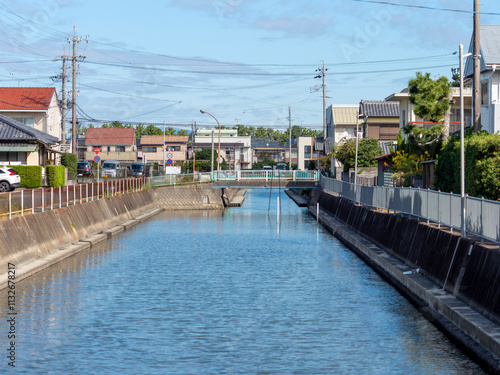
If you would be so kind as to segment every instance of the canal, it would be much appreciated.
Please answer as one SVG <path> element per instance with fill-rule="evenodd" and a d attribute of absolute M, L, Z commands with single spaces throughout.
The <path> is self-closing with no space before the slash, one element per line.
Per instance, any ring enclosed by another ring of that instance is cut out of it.
<path fill-rule="evenodd" d="M 0 293 L 2 338 L 1 373 L 52 374 L 482 374 L 481 369 L 456 348 L 408 302 L 395 290 L 308 215 L 307 210 L 299 208 L 283 194 L 280 227 L 276 223 L 276 194 L 262 190 L 248 192 L 243 207 L 229 209 L 224 212 L 166 212 L 110 240 L 16 284 L 15 369 L 8 367 L 7 290 Z"/>

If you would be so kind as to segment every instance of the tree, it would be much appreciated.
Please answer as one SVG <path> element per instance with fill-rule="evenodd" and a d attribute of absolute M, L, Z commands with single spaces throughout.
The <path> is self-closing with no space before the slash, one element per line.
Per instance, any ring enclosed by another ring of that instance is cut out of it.
<path fill-rule="evenodd" d="M 409 101 L 414 104 L 414 113 L 426 121 L 438 122 L 444 119 L 443 130 L 443 139 L 445 143 L 449 135 L 449 124 L 451 111 L 450 102 L 450 91 L 448 79 L 443 76 L 434 81 L 430 76 L 430 72 L 424 75 L 420 72 L 416 72 L 416 77 L 409 81 Z"/>
<path fill-rule="evenodd" d="M 372 167 L 377 165 L 377 161 L 373 159 L 383 153 L 377 139 L 366 137 L 367 138 L 360 139 L 358 145 L 358 167 Z M 334 157 L 343 163 L 344 167 L 344 172 L 348 172 L 350 168 L 355 168 L 356 144 L 355 139 L 350 139 L 343 144 L 343 145 L 335 147 L 333 151 Z"/>
<path fill-rule="evenodd" d="M 142 135 L 163 135 L 163 130 L 153 125 L 148 125 L 144 130 L 144 134 Z"/>
<path fill-rule="evenodd" d="M 467 194 L 476 197 L 484 197 L 487 199 L 500 200 L 500 134 L 489 134 L 483 131 L 475 133 L 470 129 L 466 132 L 465 145 L 465 190 Z M 461 171 L 460 162 L 460 135 L 453 136 L 443 149 L 440 155 L 435 171 L 435 184 L 436 188 L 446 192 L 452 192 L 456 193 L 460 191 L 460 175 Z"/>

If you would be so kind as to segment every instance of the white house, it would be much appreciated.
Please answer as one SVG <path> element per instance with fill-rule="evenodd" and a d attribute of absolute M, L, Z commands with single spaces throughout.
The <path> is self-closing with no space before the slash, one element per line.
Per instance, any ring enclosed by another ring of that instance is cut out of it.
<path fill-rule="evenodd" d="M 500 36 L 500 25 L 480 25 L 481 64 L 481 119 L 482 129 L 490 133 L 495 133 L 500 132 Z M 465 78 L 472 78 L 474 62 L 472 56 L 468 56 L 466 62 L 464 72 Z M 473 43 L 472 39 L 468 52 L 473 52 Z"/>
<path fill-rule="evenodd" d="M 62 113 L 55 88 L 51 87 L 0 87 L 0 113 L 17 121 L 23 124 L 61 140 L 62 134 L 61 121 L 62 123 Z"/>
<path fill-rule="evenodd" d="M 224 159 L 229 166 L 231 170 L 236 170 L 251 169 L 252 163 L 252 159 L 251 136 L 238 136 L 237 129 L 221 129 L 220 140 L 220 154 L 221 160 Z M 214 153 L 216 153 L 219 146 L 219 129 L 198 129 L 194 138 L 195 140 L 193 146 L 195 149 L 208 148 L 214 147 Z"/>
<path fill-rule="evenodd" d="M 399 102 L 399 127 L 402 128 L 409 124 L 413 124 L 419 127 L 429 128 L 435 125 L 435 123 L 423 120 L 414 113 L 414 105 L 410 101 L 408 88 L 404 88 L 401 92 L 392 94 L 385 99 L 386 101 L 395 102 Z M 459 88 L 453 87 L 450 89 L 452 98 L 451 106 L 450 129 L 450 133 L 453 133 L 459 130 L 460 116 L 460 92 Z M 465 126 L 469 126 L 471 123 L 472 88 L 464 88 L 464 122 Z"/>

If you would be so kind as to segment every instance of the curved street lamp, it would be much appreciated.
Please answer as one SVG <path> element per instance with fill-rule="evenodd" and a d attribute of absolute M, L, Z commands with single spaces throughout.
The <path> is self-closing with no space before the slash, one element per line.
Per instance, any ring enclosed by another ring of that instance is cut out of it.
<path fill-rule="evenodd" d="M 202 114 L 207 114 L 214 118 L 216 121 L 218 125 L 218 129 L 219 133 L 218 138 L 218 145 L 217 164 L 217 172 L 219 172 L 220 168 L 220 149 L 221 131 L 221 126 L 217 118 L 210 113 L 204 110 L 199 109 Z M 217 176 L 218 178 L 218 173 Z"/>

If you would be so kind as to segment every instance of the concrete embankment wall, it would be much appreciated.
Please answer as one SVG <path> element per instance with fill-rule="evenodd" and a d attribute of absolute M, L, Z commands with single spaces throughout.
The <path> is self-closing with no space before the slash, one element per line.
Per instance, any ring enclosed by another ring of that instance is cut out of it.
<path fill-rule="evenodd" d="M 213 189 L 212 184 L 196 185 L 156 188 L 83 203 L 39 213 L 15 217 L 11 220 L 0 221 L 0 288 L 5 287 L 7 279 L 5 275 L 8 263 L 15 264 L 20 277 L 30 275 L 96 243 L 106 239 L 108 235 L 118 233 L 146 218 L 165 210 L 198 209 L 224 209 L 224 201 L 221 195 L 225 194 L 226 200 L 232 196 L 233 191 Z"/>
<path fill-rule="evenodd" d="M 460 238 L 460 233 L 446 231 L 408 217 L 374 211 L 362 206 L 357 206 L 345 199 L 322 192 L 319 198 L 320 207 L 334 215 L 338 219 L 369 238 L 380 247 L 396 256 L 410 266 L 416 269 L 442 288 L 446 280 L 445 290 L 474 308 L 492 321 L 500 325 L 500 254 L 497 248 L 493 249 L 469 239 Z"/>
<path fill-rule="evenodd" d="M 490 372 L 500 374 L 500 328 L 499 324 L 500 262 L 498 247 L 490 247 L 477 243 L 470 239 L 461 239 L 459 233 L 453 233 L 416 220 L 398 215 L 374 211 L 362 206 L 356 205 L 344 198 L 321 191 L 315 199 L 320 205 L 319 221 L 393 284 L 416 305 L 424 314 Z M 309 211 L 315 216 L 316 207 L 311 206 Z"/>

